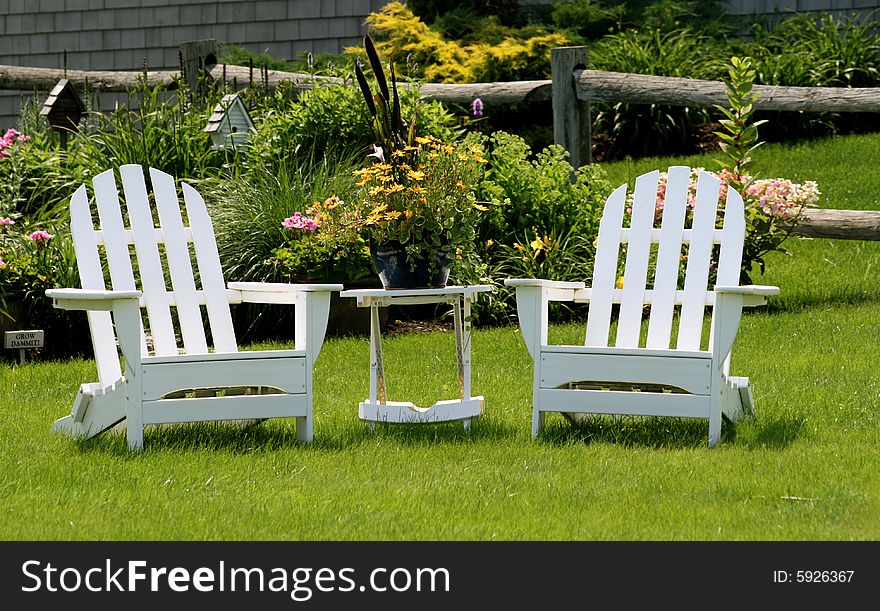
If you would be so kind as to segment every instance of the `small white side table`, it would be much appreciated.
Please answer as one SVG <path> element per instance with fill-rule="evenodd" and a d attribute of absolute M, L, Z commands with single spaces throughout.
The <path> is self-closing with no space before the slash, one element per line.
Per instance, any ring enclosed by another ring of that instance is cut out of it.
<path fill-rule="evenodd" d="M 359 289 L 342 291 L 339 296 L 357 298 L 357 307 L 371 307 L 370 384 L 370 398 L 359 404 L 359 417 L 374 427 L 376 422 L 411 423 L 431 423 L 455 421 L 462 421 L 465 428 L 469 428 L 471 419 L 482 414 L 484 398 L 480 396 L 471 396 L 471 332 L 470 309 L 480 293 L 494 290 L 492 285 L 472 285 L 422 289 Z M 411 402 L 388 401 L 386 395 L 385 376 L 378 308 L 394 305 L 411 305 L 447 302 L 453 306 L 454 326 L 460 392 L 458 399 L 442 400 L 429 407 L 420 407 Z"/>

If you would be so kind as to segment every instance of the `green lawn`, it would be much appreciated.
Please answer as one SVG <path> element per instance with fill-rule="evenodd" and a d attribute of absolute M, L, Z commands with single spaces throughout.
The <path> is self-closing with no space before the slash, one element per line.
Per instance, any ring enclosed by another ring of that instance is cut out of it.
<path fill-rule="evenodd" d="M 516 327 L 479 329 L 473 335 L 474 391 L 486 397 L 486 411 L 467 434 L 459 424 L 379 426 L 371 433 L 357 418 L 357 403 L 368 395 L 368 341 L 363 338 L 328 340 L 316 369 L 315 442 L 309 446 L 296 445 L 292 422 L 276 420 L 242 430 L 228 426 L 179 426 L 147 431 L 145 453 L 128 453 L 122 435 L 108 435 L 83 443 L 49 433 L 51 422 L 68 413 L 78 384 L 96 380 L 92 361 L 0 366 L 0 539 L 461 540 L 875 540 L 880 538 L 880 366 L 880 243 L 797 239 L 790 242 L 792 256 L 771 255 L 766 275 L 755 280 L 782 287 L 771 307 L 745 315 L 734 350 L 732 373 L 751 377 L 757 405 L 757 416 L 725 428 L 717 449 L 706 448 L 707 422 L 652 418 L 597 419 L 574 428 L 553 413 L 540 440 L 530 441 L 531 364 Z M 880 164 L 880 136 L 859 136 L 789 147 L 767 146 L 755 156 L 761 174 L 818 180 L 825 207 L 880 209 L 880 182 L 873 179 Z M 456 395 L 451 333 L 388 336 L 385 343 L 390 398 L 413 399 L 423 404 Z M 681 162 L 713 167 L 709 157 L 607 164 L 615 183 L 648 169 Z M 554 337 L 575 337 L 582 329 L 569 325 L 553 328 Z"/>

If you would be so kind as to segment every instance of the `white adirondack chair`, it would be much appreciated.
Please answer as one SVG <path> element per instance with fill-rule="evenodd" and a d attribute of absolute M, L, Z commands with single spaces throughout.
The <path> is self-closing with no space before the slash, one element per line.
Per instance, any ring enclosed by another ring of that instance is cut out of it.
<path fill-rule="evenodd" d="M 643 415 L 703 418 L 709 421 L 708 445 L 713 448 L 720 438 L 722 413 L 731 420 L 754 407 L 747 378 L 729 376 L 730 355 L 744 306 L 763 305 L 767 296 L 778 294 L 778 287 L 738 285 L 745 231 L 744 207 L 741 195 L 728 188 L 722 229 L 716 229 L 716 214 L 720 192 L 720 181 L 706 171 L 699 174 L 691 228 L 685 225 L 690 168 L 678 166 L 669 169 L 660 228 L 654 228 L 659 170 L 636 178 L 630 227 L 624 227 L 624 212 L 627 205 L 627 184 L 618 188 L 608 197 L 600 224 L 592 284 L 589 288 L 582 282 L 559 282 L 536 279 L 506 279 L 505 285 L 516 287 L 517 311 L 524 341 L 533 360 L 533 438 L 542 431 L 546 411 L 559 411 L 579 418 L 588 413 Z M 589 302 L 585 345 L 548 345 L 548 305 L 550 301 Z M 720 244 L 716 286 L 708 287 L 713 248 Z M 627 245 L 622 288 L 617 288 L 619 253 L 623 244 Z M 609 341 L 613 304 L 620 304 L 615 341 Z M 707 342 L 703 342 L 703 319 L 707 306 L 712 312 L 711 329 Z M 650 309 L 646 338 L 642 339 L 642 315 L 648 305 Z M 685 253 L 687 262 L 682 285 L 679 267 Z M 656 260 L 654 278 L 648 278 L 651 256 Z M 675 317 L 679 320 L 674 345 L 671 341 Z"/>
<path fill-rule="evenodd" d="M 85 183 L 76 190 L 70 202 L 71 228 L 82 288 L 49 289 L 46 293 L 60 309 L 87 310 L 99 381 L 81 386 L 70 415 L 58 420 L 51 430 L 89 438 L 125 420 L 129 448 L 142 449 L 144 425 L 152 424 L 222 420 L 242 420 L 295 417 L 298 441 L 311 441 L 313 434 L 313 367 L 323 342 L 328 316 L 330 292 L 344 288 L 340 285 L 301 285 L 235 282 L 226 285 L 222 274 L 213 229 L 203 198 L 191 185 L 181 183 L 189 228 L 184 226 L 178 192 L 173 177 L 154 169 L 149 170 L 155 210 L 151 205 L 143 169 L 140 165 L 125 165 L 119 168 L 130 229 L 126 228 L 113 169 L 97 175 L 93 181 L 99 228 L 94 228 L 92 208 Z M 238 351 L 229 304 L 245 302 L 295 305 L 295 350 Z M 99 251 L 103 250 L 113 289 L 107 290 Z M 126 368 L 123 375 L 117 350 L 117 335 Z M 203 324 L 203 305 L 209 324 L 209 335 Z M 193 244 L 196 266 L 194 271 L 189 243 Z M 178 346 L 175 318 L 183 345 Z M 145 329 L 153 340 L 149 352 Z M 134 246 L 135 266 L 130 257 L 130 245 Z M 141 307 L 146 308 L 146 320 L 142 319 Z"/>

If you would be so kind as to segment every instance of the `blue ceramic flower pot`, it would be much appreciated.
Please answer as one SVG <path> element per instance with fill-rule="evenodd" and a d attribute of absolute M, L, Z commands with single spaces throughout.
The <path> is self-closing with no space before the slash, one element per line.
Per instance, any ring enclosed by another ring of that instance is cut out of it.
<path fill-rule="evenodd" d="M 432 257 L 420 261 L 408 262 L 404 247 L 398 242 L 390 242 L 371 245 L 371 254 L 374 267 L 385 289 L 441 288 L 446 286 L 450 270 L 451 259 L 446 252 L 439 248 L 435 252 Z"/>

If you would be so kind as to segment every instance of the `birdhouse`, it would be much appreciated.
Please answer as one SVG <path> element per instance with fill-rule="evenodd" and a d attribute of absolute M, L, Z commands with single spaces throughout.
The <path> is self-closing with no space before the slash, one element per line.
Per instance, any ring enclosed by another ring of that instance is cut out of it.
<path fill-rule="evenodd" d="M 252 120 L 238 94 L 226 94 L 215 108 L 204 131 L 211 134 L 214 149 L 225 148 L 244 148 L 255 128 Z"/>
<path fill-rule="evenodd" d="M 39 115 L 47 117 L 50 127 L 56 131 L 60 131 L 63 137 L 70 132 L 75 131 L 85 110 L 85 106 L 74 86 L 68 79 L 61 79 L 52 90 L 43 105 Z"/>

